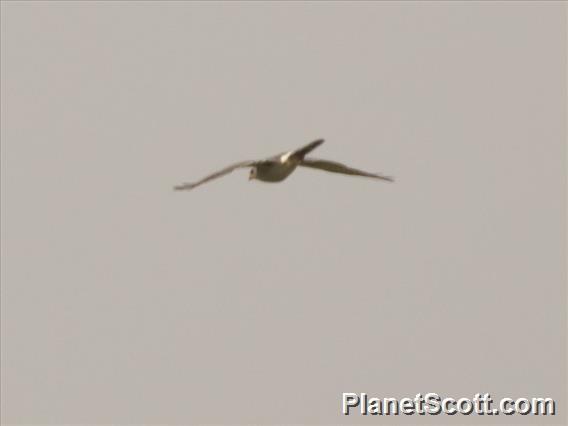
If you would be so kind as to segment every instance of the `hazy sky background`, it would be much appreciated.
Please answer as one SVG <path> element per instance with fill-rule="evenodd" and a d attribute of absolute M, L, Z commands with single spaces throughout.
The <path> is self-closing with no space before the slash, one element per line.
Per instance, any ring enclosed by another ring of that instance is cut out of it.
<path fill-rule="evenodd" d="M 383 418 L 340 415 L 341 392 L 365 392 L 376 397 L 409 397 L 429 391 L 458 398 L 488 392 L 494 397 L 553 397 L 561 402 L 557 418 L 506 417 L 483 418 L 483 423 L 565 423 L 566 413 L 566 3 L 550 3 L 392 3 L 2 2 L 1 64 L 2 212 L 2 422 L 7 423 L 279 423 L 478 423 L 480 418 L 439 416 Z M 244 170 L 185 194 L 172 191 L 172 185 L 197 178 L 233 162 L 276 154 L 321 137 L 327 140 L 313 155 L 396 176 L 395 185 L 302 168 L 280 185 L 249 182 Z"/>

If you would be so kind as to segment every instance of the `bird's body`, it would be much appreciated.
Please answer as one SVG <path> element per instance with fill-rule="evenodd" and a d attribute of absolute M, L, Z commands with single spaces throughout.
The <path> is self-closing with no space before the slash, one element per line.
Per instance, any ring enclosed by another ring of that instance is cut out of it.
<path fill-rule="evenodd" d="M 308 153 L 316 148 L 324 142 L 323 138 L 312 142 L 298 149 L 277 155 L 263 160 L 242 162 L 231 165 L 196 182 L 183 184 L 173 187 L 177 190 L 189 190 L 209 181 L 227 174 L 238 168 L 250 168 L 249 180 L 256 179 L 265 182 L 280 182 L 284 180 L 299 166 L 314 168 L 336 173 L 368 177 L 392 182 L 394 179 L 390 177 L 378 174 L 365 172 L 361 170 L 355 169 L 333 161 L 316 159 L 309 159 L 305 158 Z"/>
<path fill-rule="evenodd" d="M 254 166 L 256 170 L 255 178 L 264 182 L 270 182 L 274 183 L 283 181 L 285 179 L 296 169 L 297 165 L 292 162 L 267 161 Z"/>

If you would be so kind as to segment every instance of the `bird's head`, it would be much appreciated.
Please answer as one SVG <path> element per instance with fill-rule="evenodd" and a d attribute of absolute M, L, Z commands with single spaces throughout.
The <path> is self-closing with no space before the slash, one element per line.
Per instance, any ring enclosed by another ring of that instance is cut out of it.
<path fill-rule="evenodd" d="M 256 167 L 251 167 L 249 174 L 249 181 L 252 180 L 256 179 L 257 175 L 257 171 Z"/>

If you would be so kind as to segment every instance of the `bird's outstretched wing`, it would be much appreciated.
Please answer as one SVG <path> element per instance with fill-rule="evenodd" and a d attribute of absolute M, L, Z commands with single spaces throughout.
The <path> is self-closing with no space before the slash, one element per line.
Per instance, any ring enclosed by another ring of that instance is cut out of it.
<path fill-rule="evenodd" d="M 225 168 L 207 176 L 198 181 L 190 183 L 185 183 L 175 186 L 173 190 L 190 190 L 200 185 L 212 180 L 223 176 L 230 173 L 238 168 L 242 168 L 254 166 L 258 162 L 254 161 L 244 161 L 237 163 L 233 164 Z"/>
<path fill-rule="evenodd" d="M 307 154 L 316 148 L 324 142 L 324 139 L 319 139 L 312 142 L 297 149 L 290 151 L 280 153 L 274 156 L 267 159 L 269 161 L 276 161 L 282 163 L 286 162 L 291 160 L 297 163 L 302 160 L 305 156 Z"/>
<path fill-rule="evenodd" d="M 345 174 L 350 175 L 361 176 L 379 179 L 391 182 L 394 182 L 394 178 L 392 177 L 379 174 L 371 173 L 349 167 L 343 164 L 337 162 L 326 160 L 310 158 L 305 158 L 298 164 L 301 166 L 324 170 L 329 172 Z"/>
<path fill-rule="evenodd" d="M 304 158 L 307 154 L 316 148 L 324 142 L 324 139 L 318 139 L 298 149 L 293 151 L 290 153 L 290 157 L 292 157 L 296 158 L 300 160 Z"/>

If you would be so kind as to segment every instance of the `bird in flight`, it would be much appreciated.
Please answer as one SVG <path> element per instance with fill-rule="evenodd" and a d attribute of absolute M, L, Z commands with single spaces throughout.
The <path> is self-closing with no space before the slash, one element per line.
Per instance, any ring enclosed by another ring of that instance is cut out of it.
<path fill-rule="evenodd" d="M 253 161 L 244 161 L 233 164 L 194 182 L 181 184 L 174 187 L 175 190 L 190 190 L 200 185 L 225 175 L 239 168 L 250 168 L 249 180 L 256 179 L 265 182 L 280 182 L 287 178 L 298 166 L 319 169 L 330 172 L 356 176 L 360 176 L 378 179 L 390 182 L 394 182 L 394 178 L 380 174 L 371 173 L 356 169 L 337 162 L 327 160 L 311 158 L 306 158 L 306 155 L 324 142 L 324 139 L 318 139 L 298 149 L 276 155 L 265 159 Z"/>

